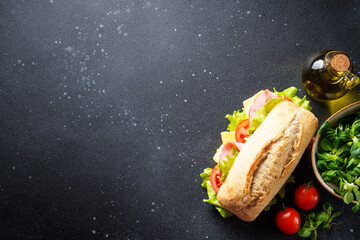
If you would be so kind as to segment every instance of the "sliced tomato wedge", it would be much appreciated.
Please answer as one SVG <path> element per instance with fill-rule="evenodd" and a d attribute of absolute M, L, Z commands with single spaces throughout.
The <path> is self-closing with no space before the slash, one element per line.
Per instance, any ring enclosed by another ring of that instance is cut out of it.
<path fill-rule="evenodd" d="M 249 127 L 249 119 L 246 119 L 242 121 L 237 125 L 237 127 L 235 131 L 235 138 L 237 142 L 243 143 L 247 140 L 244 139 L 249 136 L 247 130 Z"/>
<path fill-rule="evenodd" d="M 289 101 L 292 102 L 292 100 L 286 97 L 282 96 L 282 97 L 285 101 Z"/>
<path fill-rule="evenodd" d="M 210 182 L 212 187 L 217 194 L 222 184 L 221 179 L 222 174 L 221 170 L 217 168 L 218 164 L 212 169 L 210 176 Z"/>

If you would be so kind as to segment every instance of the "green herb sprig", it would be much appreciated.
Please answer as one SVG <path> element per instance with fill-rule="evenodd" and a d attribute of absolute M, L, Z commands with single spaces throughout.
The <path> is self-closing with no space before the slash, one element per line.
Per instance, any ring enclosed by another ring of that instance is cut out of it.
<path fill-rule="evenodd" d="M 316 240 L 317 238 L 317 230 L 320 226 L 324 229 L 329 229 L 333 223 L 332 224 L 332 220 L 340 215 L 340 212 L 333 212 L 333 207 L 328 203 L 324 203 L 322 206 L 322 211 L 319 211 L 315 213 L 314 211 L 310 212 L 306 217 L 306 221 L 303 226 L 299 229 L 298 234 L 302 237 L 309 237 L 314 231 L 314 235 L 312 239 L 312 240 Z"/>

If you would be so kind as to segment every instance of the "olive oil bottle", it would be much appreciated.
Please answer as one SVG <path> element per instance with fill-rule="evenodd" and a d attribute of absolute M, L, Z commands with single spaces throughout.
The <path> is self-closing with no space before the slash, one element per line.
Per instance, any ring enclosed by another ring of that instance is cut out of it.
<path fill-rule="evenodd" d="M 326 50 L 316 52 L 309 57 L 308 57 L 303 66 L 301 72 L 301 79 L 302 85 L 308 95 L 319 101 L 328 101 L 337 99 L 343 96 L 351 89 L 359 84 L 359 78 L 354 73 L 354 69 L 349 57 L 346 53 L 340 51 Z"/>

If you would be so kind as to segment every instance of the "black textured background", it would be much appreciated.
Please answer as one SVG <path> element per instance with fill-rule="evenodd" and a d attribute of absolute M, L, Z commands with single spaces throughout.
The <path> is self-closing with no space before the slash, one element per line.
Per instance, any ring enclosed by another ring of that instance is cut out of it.
<path fill-rule="evenodd" d="M 344 50 L 351 56 L 356 70 L 360 69 L 359 39 L 360 1 L 219 1 L 211 0 L 189 1 L 143 0 L 135 1 L 47 0 L 19 1 L 1 0 L 0 6 L 0 239 L 303 239 L 297 236 L 284 236 L 276 227 L 274 218 L 282 203 L 261 214 L 253 223 L 246 223 L 234 217 L 223 220 L 213 207 L 201 201 L 207 197 L 199 176 L 204 168 L 213 166 L 212 156 L 221 142 L 219 133 L 227 128 L 226 114 L 241 108 L 242 101 L 264 88 L 282 90 L 290 86 L 298 86 L 300 96 L 304 95 L 300 82 L 300 72 L 303 61 L 313 52 L 322 49 Z M 359 239 L 359 213 L 353 214 L 349 207 L 326 192 L 315 182 L 320 191 L 321 202 L 328 201 L 342 214 L 329 231 L 319 230 L 319 239 Z M 358 87 L 341 100 L 331 104 L 325 104 L 312 101 L 313 111 L 322 123 L 332 113 L 349 103 L 359 100 Z M 307 151 L 294 174 L 298 183 L 315 179 Z M 284 204 L 294 206 L 292 195 L 295 185 L 290 186 Z"/>

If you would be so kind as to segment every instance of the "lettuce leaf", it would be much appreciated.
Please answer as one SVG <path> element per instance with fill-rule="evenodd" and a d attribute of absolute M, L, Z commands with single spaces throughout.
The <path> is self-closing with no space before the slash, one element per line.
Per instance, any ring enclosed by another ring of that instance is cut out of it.
<path fill-rule="evenodd" d="M 238 124 L 243 120 L 247 119 L 248 117 L 243 108 L 241 113 L 240 110 L 236 111 L 233 112 L 233 115 L 228 114 L 225 116 L 230 122 L 227 129 L 230 133 L 230 131 L 235 131 Z"/>
<path fill-rule="evenodd" d="M 236 148 L 233 147 L 231 153 L 232 151 L 233 156 L 231 158 L 228 154 L 226 157 L 226 159 L 222 160 L 217 167 L 218 168 L 221 170 L 222 174 L 221 178 L 221 182 L 224 182 L 230 170 L 233 165 L 236 158 L 239 152 Z"/>
<path fill-rule="evenodd" d="M 253 133 L 260 125 L 275 106 L 283 100 L 282 98 L 274 98 L 276 99 L 272 99 L 269 101 L 263 106 L 257 110 L 255 115 L 248 130 L 249 135 L 252 135 Z"/>
<path fill-rule="evenodd" d="M 203 183 L 200 185 L 207 190 L 207 192 L 209 199 L 204 199 L 203 202 L 206 202 L 215 205 L 215 207 L 224 219 L 225 218 L 232 216 L 233 214 L 227 210 L 222 207 L 217 200 L 217 194 L 213 189 L 210 182 L 210 176 L 212 169 L 213 168 L 207 168 L 205 169 L 204 170 L 202 174 L 200 174 L 200 175 L 203 180 Z"/>
<path fill-rule="evenodd" d="M 299 106 L 304 108 L 310 111 L 312 110 L 312 107 L 308 104 L 310 104 L 310 101 L 306 100 L 306 96 L 302 97 L 304 98 L 299 98 L 296 94 L 298 90 L 297 88 L 292 86 L 293 87 L 290 87 L 281 92 L 277 92 L 274 88 L 275 93 L 279 96 L 287 97 L 288 98 L 293 101 L 293 102 Z"/>

